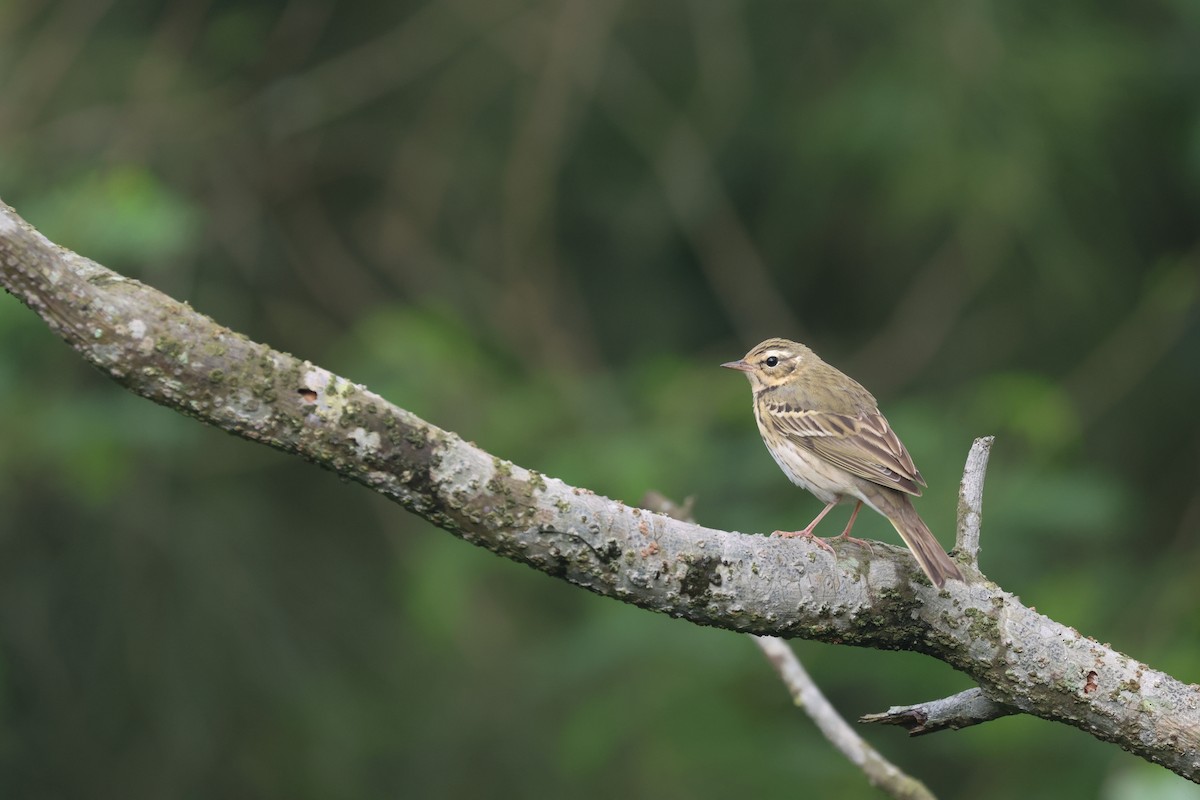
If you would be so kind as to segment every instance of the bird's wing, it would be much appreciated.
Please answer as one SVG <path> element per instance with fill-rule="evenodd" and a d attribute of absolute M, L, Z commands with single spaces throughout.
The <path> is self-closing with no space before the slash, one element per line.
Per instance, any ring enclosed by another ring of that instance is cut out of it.
<path fill-rule="evenodd" d="M 827 461 L 855 475 L 880 485 L 919 497 L 925 482 L 908 452 L 883 416 L 879 413 L 843 414 L 796 408 L 789 405 L 768 403 L 768 410 L 778 423 L 785 436 L 794 443 L 811 451 Z"/>

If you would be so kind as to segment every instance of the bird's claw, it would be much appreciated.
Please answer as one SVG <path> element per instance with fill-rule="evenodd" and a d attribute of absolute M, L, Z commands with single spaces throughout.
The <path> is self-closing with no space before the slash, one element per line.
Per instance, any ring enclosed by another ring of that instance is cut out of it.
<path fill-rule="evenodd" d="M 865 547 L 873 554 L 873 548 L 870 541 L 850 536 L 845 532 L 836 537 L 832 537 L 838 540 L 851 543 Z"/>
<path fill-rule="evenodd" d="M 836 555 L 834 548 L 823 538 L 814 536 L 811 530 L 791 531 L 782 531 L 776 530 L 771 535 L 772 537 L 787 538 L 804 538 L 815 544 L 820 548 L 826 550 L 830 553 Z M 856 539 L 851 541 L 862 541 Z"/>

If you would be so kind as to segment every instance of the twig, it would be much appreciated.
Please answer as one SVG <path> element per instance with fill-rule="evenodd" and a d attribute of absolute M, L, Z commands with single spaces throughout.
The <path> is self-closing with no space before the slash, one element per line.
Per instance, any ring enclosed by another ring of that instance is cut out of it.
<path fill-rule="evenodd" d="M 907 800 L 930 800 L 935 797 L 922 782 L 906 774 L 890 762 L 854 731 L 833 707 L 812 680 L 791 648 L 783 639 L 767 636 L 753 636 L 754 640 L 775 668 L 797 706 L 803 709 L 824 735 L 848 760 L 862 770 L 871 784 L 879 788 L 892 797 Z"/>
<path fill-rule="evenodd" d="M 986 436 L 975 440 L 968 454 L 960 487 L 958 513 L 958 525 L 956 535 L 956 550 L 967 558 L 971 566 L 977 569 L 982 515 L 982 501 L 985 475 L 991 447 L 994 441 L 994 436 Z"/>
<path fill-rule="evenodd" d="M 949 729 L 956 730 L 1020 712 L 1016 709 L 993 701 L 987 698 L 979 688 L 974 688 L 946 698 L 907 706 L 894 706 L 882 713 L 868 714 L 860 717 L 859 722 L 898 725 L 907 729 L 911 737 Z"/>

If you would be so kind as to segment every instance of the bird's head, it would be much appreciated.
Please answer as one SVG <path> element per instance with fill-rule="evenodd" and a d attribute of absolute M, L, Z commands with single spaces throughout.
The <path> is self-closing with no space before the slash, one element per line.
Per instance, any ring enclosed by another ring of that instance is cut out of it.
<path fill-rule="evenodd" d="M 804 345 L 783 338 L 772 338 L 764 341 L 753 348 L 740 360 L 721 364 L 722 367 L 738 370 L 746 374 L 754 391 L 771 388 L 786 382 L 809 362 L 816 359 L 812 351 Z"/>

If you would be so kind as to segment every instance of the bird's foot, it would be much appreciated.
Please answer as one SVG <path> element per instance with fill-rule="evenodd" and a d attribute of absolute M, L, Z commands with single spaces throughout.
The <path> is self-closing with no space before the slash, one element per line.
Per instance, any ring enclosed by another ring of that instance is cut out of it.
<path fill-rule="evenodd" d="M 837 555 L 832 546 L 826 542 L 823 538 L 814 536 L 810 528 L 799 531 L 774 531 L 770 536 L 782 538 L 804 538 L 815 544 L 822 549 L 826 550 L 832 554 Z"/>
<path fill-rule="evenodd" d="M 856 544 L 865 547 L 873 554 L 873 549 L 869 541 L 855 537 L 849 535 L 848 531 L 843 531 L 843 533 L 838 536 L 832 538 L 837 540 Z"/>

